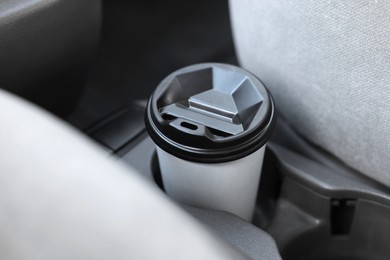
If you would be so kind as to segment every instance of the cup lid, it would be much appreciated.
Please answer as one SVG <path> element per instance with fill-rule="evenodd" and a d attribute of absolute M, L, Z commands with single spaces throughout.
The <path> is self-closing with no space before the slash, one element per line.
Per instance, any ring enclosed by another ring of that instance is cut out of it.
<path fill-rule="evenodd" d="M 145 117 L 146 129 L 153 140 L 160 148 L 173 155 L 186 160 L 209 163 L 230 161 L 244 157 L 260 148 L 269 140 L 275 119 L 275 109 L 272 97 L 261 81 L 251 73 L 235 66 L 216 63 L 205 63 L 186 67 L 172 73 L 163 80 L 149 99 Z"/>

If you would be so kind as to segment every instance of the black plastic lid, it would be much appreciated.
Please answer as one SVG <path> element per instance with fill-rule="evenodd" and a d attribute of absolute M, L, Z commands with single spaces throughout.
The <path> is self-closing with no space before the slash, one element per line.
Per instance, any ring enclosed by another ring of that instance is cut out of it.
<path fill-rule="evenodd" d="M 162 149 L 175 156 L 190 161 L 209 163 L 225 162 L 245 157 L 260 148 L 269 140 L 275 119 L 275 111 L 273 99 L 261 81 L 251 73 L 235 66 L 215 63 L 204 63 L 183 68 L 171 74 L 161 82 L 149 100 L 145 117 L 147 131 L 156 144 Z"/>

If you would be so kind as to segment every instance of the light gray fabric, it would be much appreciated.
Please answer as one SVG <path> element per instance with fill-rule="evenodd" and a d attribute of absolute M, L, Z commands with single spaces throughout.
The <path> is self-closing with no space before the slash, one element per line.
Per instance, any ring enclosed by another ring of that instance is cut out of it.
<path fill-rule="evenodd" d="M 202 209 L 188 206 L 184 206 L 185 210 L 194 216 L 226 240 L 238 248 L 252 259 L 257 260 L 280 260 L 281 258 L 274 239 L 267 233 L 237 216 L 227 212 L 207 209 Z"/>
<path fill-rule="evenodd" d="M 271 90 L 275 98 L 277 107 L 292 126 L 308 139 L 329 151 L 354 168 L 371 177 L 390 186 L 390 18 L 390 2 L 385 0 L 370 0 L 340 1 L 336 0 L 318 1 L 284 0 L 279 1 L 257 0 L 230 0 L 231 15 L 237 52 L 242 66 L 258 75 Z"/>
<path fill-rule="evenodd" d="M 92 143 L 61 122 L 19 99 L 0 91 L 0 259 L 27 259 L 31 260 L 56 259 L 216 259 L 241 259 L 240 255 L 206 231 L 202 226 L 165 198 L 161 192 L 148 184 L 134 172 L 109 159 Z"/>

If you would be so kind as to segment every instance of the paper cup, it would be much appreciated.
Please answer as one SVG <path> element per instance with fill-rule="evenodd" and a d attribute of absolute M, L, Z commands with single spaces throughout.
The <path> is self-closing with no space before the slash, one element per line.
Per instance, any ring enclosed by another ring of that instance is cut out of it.
<path fill-rule="evenodd" d="M 161 82 L 151 97 L 148 103 L 145 119 L 147 131 L 156 144 L 161 174 L 166 193 L 177 202 L 193 206 L 227 211 L 235 214 L 250 222 L 253 215 L 258 189 L 266 143 L 270 137 L 275 119 L 275 111 L 272 97 L 260 80 L 250 73 L 235 66 L 211 63 L 188 66 L 173 73 Z"/>

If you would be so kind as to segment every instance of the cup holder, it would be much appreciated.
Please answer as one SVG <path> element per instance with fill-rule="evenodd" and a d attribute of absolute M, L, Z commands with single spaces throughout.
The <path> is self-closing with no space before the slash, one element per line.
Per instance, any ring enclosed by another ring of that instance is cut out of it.
<path fill-rule="evenodd" d="M 272 146 L 266 150 L 257 203 L 257 207 L 254 224 L 270 234 L 275 240 L 282 258 L 286 260 L 337 260 L 390 259 L 390 201 L 389 194 L 380 190 L 368 183 L 334 172 L 315 162 L 278 149 Z M 154 152 L 151 165 L 155 183 L 164 191 L 157 155 Z"/>
<path fill-rule="evenodd" d="M 330 170 L 322 165 L 277 146 L 272 146 L 266 153 L 258 201 L 256 224 L 267 232 L 275 239 L 282 258 L 286 260 L 292 260 L 359 259 L 390 259 L 390 201 L 389 194 L 367 181 Z"/>
<path fill-rule="evenodd" d="M 332 199 L 324 197 L 309 190 L 302 191 L 303 187 L 299 187 L 300 184 L 288 181 L 285 185 L 284 189 L 290 189 L 291 192 L 299 192 L 304 195 L 308 199 L 300 205 L 292 201 L 281 199 L 277 206 L 278 208 L 271 225 L 266 229 L 276 240 L 283 259 L 321 260 L 330 259 L 389 259 L 390 253 L 388 245 L 390 225 L 390 209 L 380 204 L 370 201 L 358 199 L 359 200 L 341 199 L 342 203 L 337 199 Z M 306 203 L 312 204 L 309 206 L 302 206 Z M 294 188 L 290 186 L 299 186 Z M 302 202 L 305 200 L 302 196 Z"/>
<path fill-rule="evenodd" d="M 161 190 L 165 192 L 164 186 L 160 170 L 158 158 L 157 153 L 155 150 L 152 157 L 151 166 L 151 170 L 153 179 L 156 184 Z"/>

